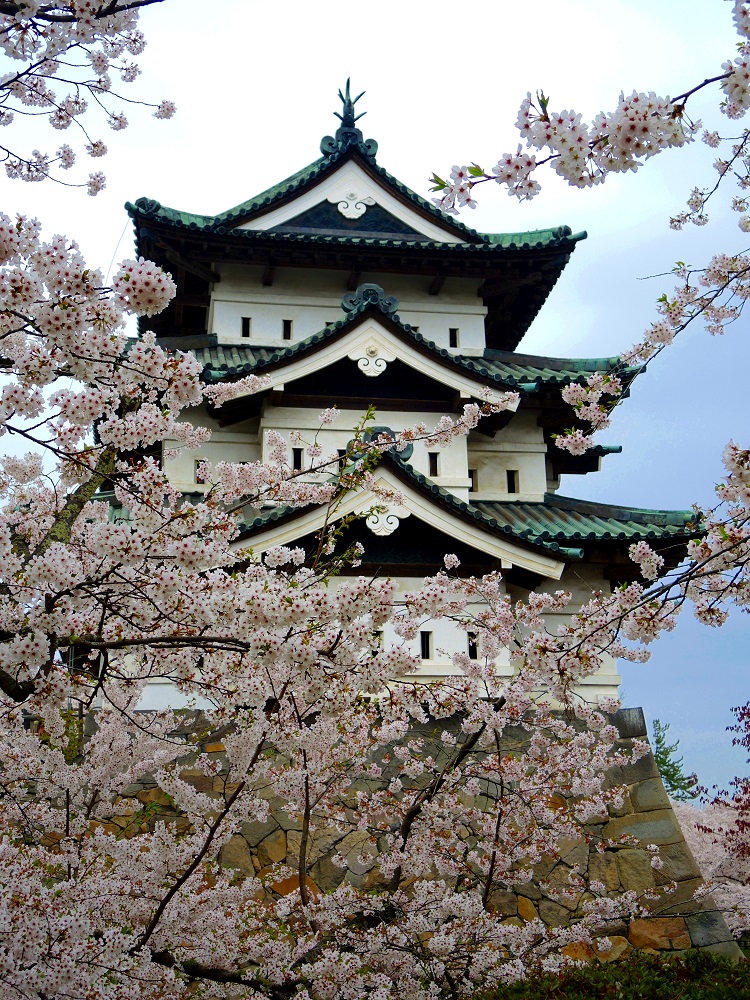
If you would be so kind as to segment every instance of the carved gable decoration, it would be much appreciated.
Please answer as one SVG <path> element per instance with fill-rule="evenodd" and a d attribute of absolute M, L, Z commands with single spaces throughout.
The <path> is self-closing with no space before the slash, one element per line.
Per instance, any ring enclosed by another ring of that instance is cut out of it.
<path fill-rule="evenodd" d="M 327 227 L 333 234 L 346 233 L 354 235 L 350 227 L 352 223 L 365 236 L 380 236 L 384 238 L 415 239 L 454 244 L 463 242 L 454 230 L 442 225 L 441 220 L 427 218 L 391 190 L 385 182 L 369 173 L 356 160 L 347 160 L 322 180 L 300 191 L 298 195 L 277 208 L 251 219 L 237 228 L 258 231 L 291 232 L 323 232 Z"/>
<path fill-rule="evenodd" d="M 271 231 L 282 233 L 311 233 L 327 235 L 406 240 L 420 240 L 424 238 L 420 232 L 379 205 L 370 195 L 360 196 L 352 189 L 343 198 L 336 192 L 325 200 L 276 227 Z"/>

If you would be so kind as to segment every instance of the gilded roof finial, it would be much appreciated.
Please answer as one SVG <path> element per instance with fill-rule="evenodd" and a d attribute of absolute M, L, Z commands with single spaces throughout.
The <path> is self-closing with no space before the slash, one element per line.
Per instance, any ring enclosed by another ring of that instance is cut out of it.
<path fill-rule="evenodd" d="M 344 150 L 350 146 L 356 146 L 368 156 L 374 157 L 377 151 L 377 143 L 373 140 L 364 140 L 362 131 L 356 127 L 356 122 L 367 112 L 362 112 L 357 115 L 355 105 L 365 92 L 363 91 L 352 99 L 350 88 L 350 79 L 347 79 L 344 93 L 340 89 L 338 95 L 343 104 L 342 113 L 333 112 L 341 123 L 334 136 L 325 136 L 321 142 L 321 152 L 325 155 L 330 155 Z"/>

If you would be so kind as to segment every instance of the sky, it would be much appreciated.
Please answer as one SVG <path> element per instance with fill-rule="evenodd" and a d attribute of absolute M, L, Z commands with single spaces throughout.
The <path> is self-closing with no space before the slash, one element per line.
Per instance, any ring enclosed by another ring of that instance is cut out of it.
<path fill-rule="evenodd" d="M 176 208 L 213 214 L 243 201 L 317 158 L 320 138 L 336 129 L 337 91 L 351 75 L 354 94 L 367 90 L 357 109 L 368 112 L 359 127 L 379 143 L 378 163 L 426 197 L 432 170 L 445 176 L 453 163 L 477 162 L 487 168 L 518 143 L 515 118 L 526 91 L 544 90 L 552 109 L 573 108 L 588 119 L 615 106 L 620 91 L 636 89 L 674 95 L 717 73 L 735 49 L 730 2 L 719 0 L 538 0 L 532 5 L 492 2 L 472 8 L 436 0 L 382 0 L 376 5 L 327 0 L 318 4 L 289 0 L 283 6 L 236 0 L 166 0 L 141 15 L 149 46 L 139 59 L 144 75 L 124 91 L 134 98 L 176 101 L 179 114 L 169 122 L 156 121 L 142 108 L 127 112 L 132 126 L 123 132 L 89 130 L 111 147 L 105 160 L 84 160 L 82 170 L 104 169 L 108 187 L 96 198 L 55 184 L 29 185 L 1 179 L 3 211 L 37 215 L 47 231 L 76 237 L 88 261 L 104 269 L 133 254 L 132 231 L 122 203 L 146 195 Z M 669 273 L 676 259 L 698 265 L 716 251 L 736 252 L 746 249 L 734 215 L 717 204 L 709 227 L 676 233 L 668 227 L 669 216 L 681 210 L 692 186 L 713 183 L 712 150 L 697 142 L 687 149 L 667 151 L 634 174 L 613 177 L 593 191 L 574 191 L 554 176 L 541 177 L 543 192 L 530 203 L 519 204 L 490 184 L 477 191 L 479 207 L 462 220 L 485 232 L 514 231 L 566 224 L 588 233 L 520 347 L 524 352 L 568 356 L 609 356 L 628 348 L 651 322 L 657 297 L 672 286 Z M 700 328 L 689 330 L 640 377 L 601 441 L 623 445 L 623 454 L 605 459 L 600 474 L 564 479 L 562 493 L 639 507 L 688 508 L 693 502 L 708 505 L 722 473 L 721 452 L 730 438 L 750 444 L 747 394 L 748 316 L 722 338 L 712 338 Z M 749 699 L 750 618 L 736 613 L 722 630 L 710 630 L 684 615 L 677 630 L 657 643 L 648 665 L 622 664 L 624 702 L 670 724 L 670 738 L 679 738 L 686 770 L 697 772 L 704 785 L 724 784 L 745 765 L 724 730 L 732 720 L 730 708 Z M 732 129 L 718 113 L 716 88 L 693 97 L 687 108 L 709 128 Z M 53 150 L 66 136 L 36 129 L 28 144 Z"/>

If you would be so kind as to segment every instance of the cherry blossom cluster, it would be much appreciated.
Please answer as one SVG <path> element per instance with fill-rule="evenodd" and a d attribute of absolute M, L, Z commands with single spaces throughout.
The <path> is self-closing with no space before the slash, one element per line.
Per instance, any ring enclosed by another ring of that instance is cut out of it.
<path fill-rule="evenodd" d="M 131 84 L 141 73 L 132 57 L 140 55 L 147 43 L 138 28 L 139 9 L 159 0 L 117 0 L 104 4 L 95 0 L 43 3 L 33 0 L 20 0 L 4 5 L 0 18 L 0 48 L 7 62 L 0 86 L 0 126 L 10 126 L 18 116 L 45 115 L 53 130 L 77 129 L 87 154 L 95 159 L 106 154 L 108 148 L 102 138 L 90 136 L 87 122 L 93 113 L 102 113 L 102 122 L 116 132 L 128 126 L 122 108 L 123 102 L 134 103 L 116 92 L 113 76 L 121 84 Z M 66 171 L 73 167 L 76 155 L 69 143 L 62 144 L 54 154 L 36 149 L 26 155 L 0 144 L 0 152 L 8 177 L 35 182 L 49 178 L 54 164 Z M 106 185 L 103 173 L 93 171 L 85 185 L 90 195 L 95 195 Z M 155 118 L 163 119 L 172 117 L 176 107 L 168 100 L 153 105 Z"/>
<path fill-rule="evenodd" d="M 533 198 L 542 188 L 532 174 L 540 166 L 547 163 L 570 184 L 577 187 L 589 187 L 603 182 L 609 174 L 636 170 L 646 160 L 665 149 L 682 145 L 692 140 L 696 127 L 687 121 L 683 114 L 684 106 L 655 94 L 634 91 L 627 96 L 622 93 L 614 111 L 597 115 L 590 124 L 584 123 L 581 115 L 572 110 L 550 111 L 548 97 L 540 93 L 535 101 L 529 92 L 521 105 L 517 121 L 518 129 L 528 148 L 543 153 L 523 154 L 520 144 L 515 154 L 504 154 L 489 174 L 476 163 L 467 168 L 454 166 L 448 182 L 433 174 L 433 189 L 440 195 L 433 200 L 442 210 L 456 214 L 458 209 L 465 206 L 476 207 L 472 191 L 476 184 L 492 180 L 507 187 L 508 194 L 523 200 Z"/>

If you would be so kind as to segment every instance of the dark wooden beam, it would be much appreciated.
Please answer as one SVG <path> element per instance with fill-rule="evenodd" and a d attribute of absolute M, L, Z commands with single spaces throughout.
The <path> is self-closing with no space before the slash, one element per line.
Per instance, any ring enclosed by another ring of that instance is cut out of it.
<path fill-rule="evenodd" d="M 163 239 L 148 231 L 148 235 L 152 240 L 155 246 L 159 248 L 167 259 L 178 268 L 181 268 L 210 283 L 218 283 L 221 279 L 219 274 L 211 269 L 185 257 Z"/>
<path fill-rule="evenodd" d="M 355 291 L 361 282 L 362 273 L 361 266 L 361 261 L 358 259 L 351 269 L 348 277 L 346 286 L 348 291 Z"/>
<path fill-rule="evenodd" d="M 276 276 L 276 264 L 270 259 L 263 272 L 263 276 L 260 280 L 260 283 L 266 288 L 270 288 L 273 283 L 273 280 Z"/>
<path fill-rule="evenodd" d="M 428 291 L 429 295 L 434 296 L 438 295 L 444 285 L 445 279 L 444 274 L 437 274 L 433 279 L 429 286 Z"/>

